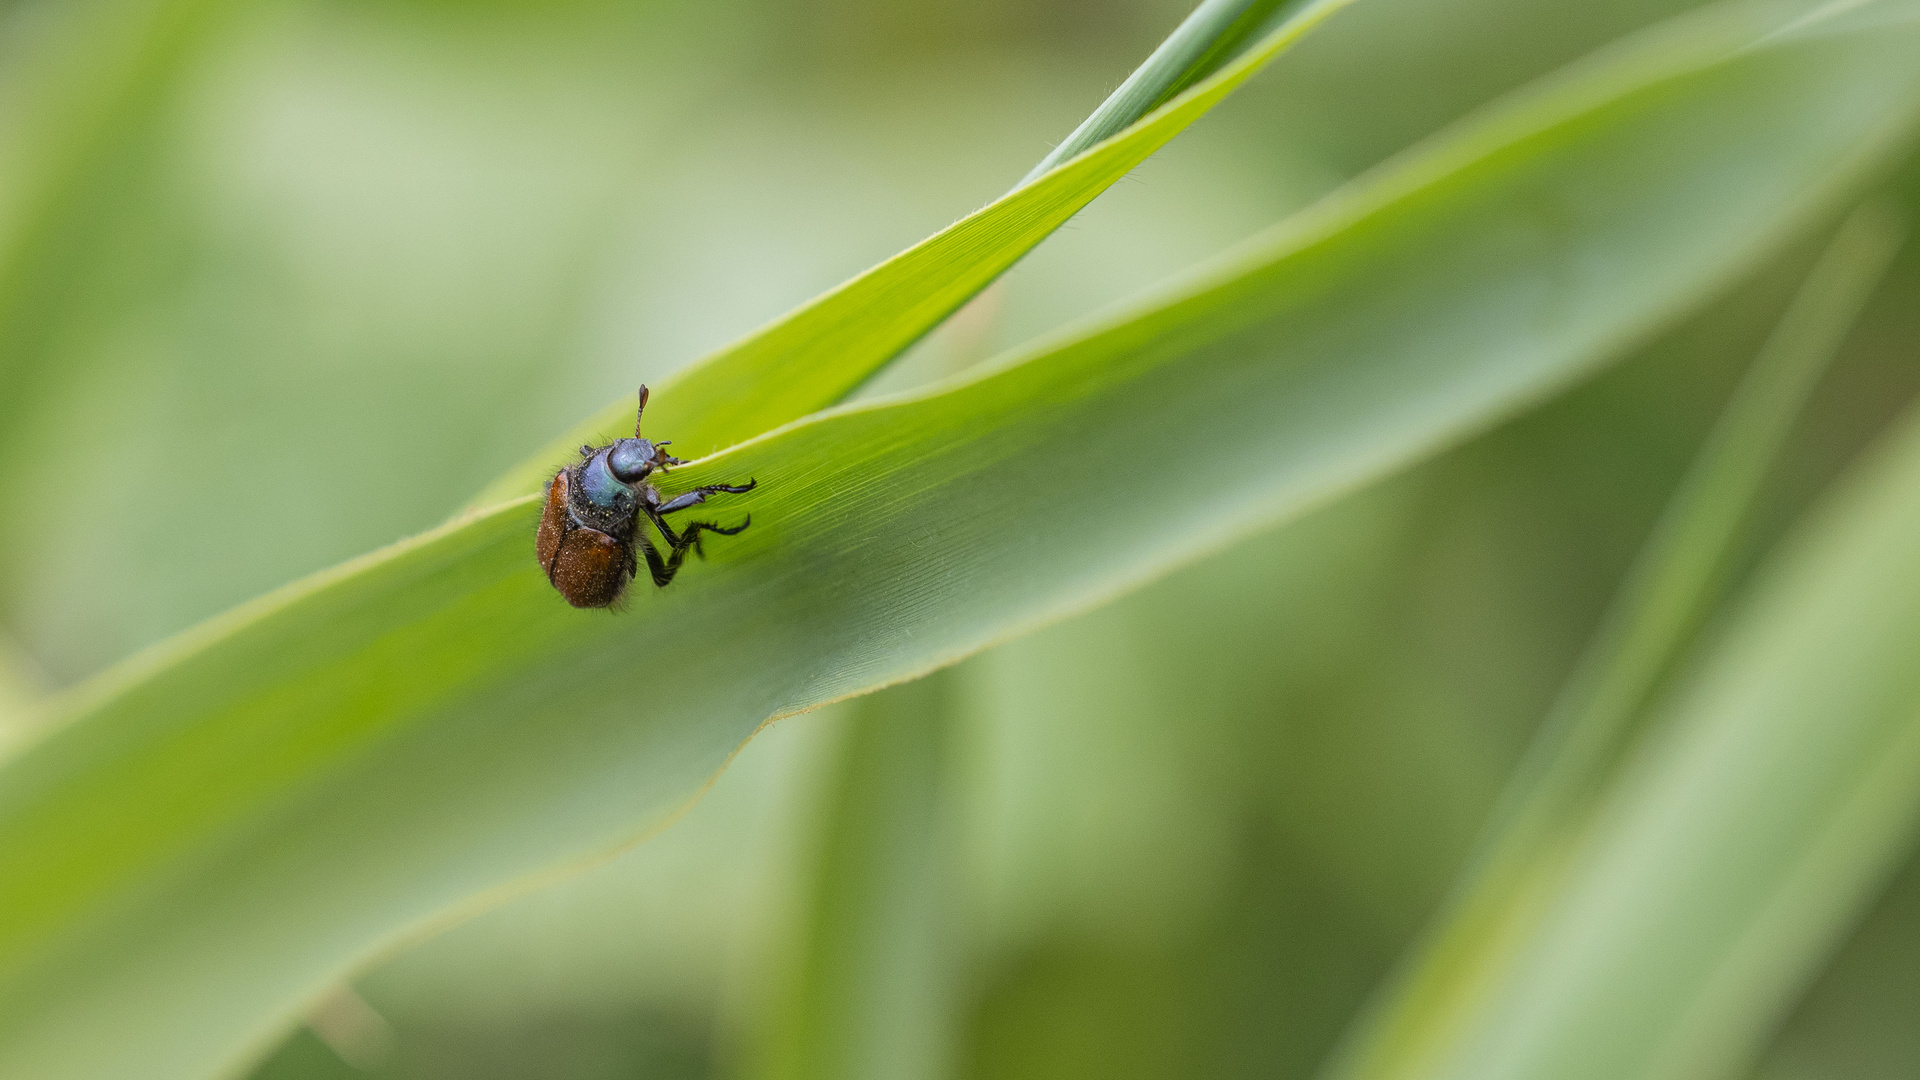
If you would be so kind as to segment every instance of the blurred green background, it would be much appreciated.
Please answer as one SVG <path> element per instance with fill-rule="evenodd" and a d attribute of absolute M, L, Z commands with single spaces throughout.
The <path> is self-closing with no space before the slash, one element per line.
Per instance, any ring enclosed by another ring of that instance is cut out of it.
<path fill-rule="evenodd" d="M 0 704 L 61 687 L 262 591 L 442 521 L 485 481 L 594 408 L 721 345 L 998 195 L 1067 133 L 1188 11 L 1182 0 L 782 0 L 12 3 L 0 8 L 0 495 Z M 1810 261 L 1804 244 L 1606 375 L 1459 450 L 1070 622 L 1005 645 L 924 682 L 779 723 L 756 739 L 678 825 L 635 851 L 404 949 L 342 991 L 261 1065 L 258 1076 L 597 1080 L 618 1077 L 1309 1077 L 1444 894 L 1494 798 L 1664 501 Z M 1687 4 L 1672 1 L 1362 0 L 1099 201 L 882 382 L 896 388 L 1059 326 L 1226 248 L 1488 99 Z M 1905 871 L 1778 1036 L 1760 1071 L 1767 1078 L 1920 1076 L 1920 864 Z M 1909 248 L 1874 301 L 1796 434 L 1746 546 L 1751 562 L 1920 387 L 1920 262 Z M 1910 166 L 1893 187 L 1911 208 L 1920 187 Z"/>

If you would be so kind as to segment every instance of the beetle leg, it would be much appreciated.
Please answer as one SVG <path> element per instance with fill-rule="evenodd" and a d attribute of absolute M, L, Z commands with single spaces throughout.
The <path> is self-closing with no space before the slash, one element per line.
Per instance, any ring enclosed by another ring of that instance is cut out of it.
<path fill-rule="evenodd" d="M 656 587 L 666 587 L 682 567 L 689 545 L 674 546 L 669 557 L 663 558 L 644 535 L 637 535 L 635 539 L 636 545 L 643 554 L 651 572 L 652 579 Z M 692 538 L 698 526 L 689 529 L 688 538 Z"/>
<path fill-rule="evenodd" d="M 745 530 L 751 523 L 750 514 L 739 525 L 729 528 L 705 521 L 691 523 L 683 534 L 677 550 L 683 553 L 690 548 L 704 560 L 704 552 L 699 535 L 705 530 L 724 536 L 733 536 Z"/>
<path fill-rule="evenodd" d="M 676 559 L 670 563 L 662 557 L 644 534 L 635 534 L 634 545 L 643 556 L 649 568 L 653 583 L 657 587 L 663 587 L 670 583 L 679 568 L 680 560 Z"/>
<path fill-rule="evenodd" d="M 717 484 L 702 486 L 681 494 L 657 506 L 656 512 L 660 514 L 673 513 L 704 502 L 709 495 L 717 493 L 743 493 L 753 490 L 757 485 L 756 481 L 750 479 L 745 485 Z"/>
<path fill-rule="evenodd" d="M 750 515 L 740 525 L 730 528 L 724 528 L 713 522 L 692 522 L 684 533 L 677 533 L 663 518 L 664 509 L 643 505 L 639 508 L 655 526 L 673 549 L 683 549 L 689 546 L 698 546 L 698 534 L 703 531 L 710 531 L 729 536 L 737 534 L 747 528 L 751 520 Z"/>

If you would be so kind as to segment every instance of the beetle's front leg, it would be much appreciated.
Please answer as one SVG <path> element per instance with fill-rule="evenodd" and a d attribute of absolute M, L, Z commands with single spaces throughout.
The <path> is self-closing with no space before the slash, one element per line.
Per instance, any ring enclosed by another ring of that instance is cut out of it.
<path fill-rule="evenodd" d="M 755 480 L 750 479 L 745 485 L 714 484 L 698 487 L 659 504 L 655 508 L 656 512 L 662 515 L 679 511 L 704 502 L 709 495 L 719 493 L 744 493 L 752 490 L 758 485 Z"/>

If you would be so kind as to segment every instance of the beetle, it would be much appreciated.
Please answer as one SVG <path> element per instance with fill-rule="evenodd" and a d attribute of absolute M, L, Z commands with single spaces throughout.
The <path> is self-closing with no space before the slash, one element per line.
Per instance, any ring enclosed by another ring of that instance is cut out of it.
<path fill-rule="evenodd" d="M 700 538 L 703 531 L 732 537 L 749 527 L 751 515 L 731 529 L 708 521 L 696 521 L 677 534 L 664 516 L 702 504 L 712 494 L 750 492 L 757 483 L 704 485 L 665 500 L 647 477 L 685 462 L 665 452 L 669 441 L 653 442 L 640 436 L 640 426 L 650 393 L 644 384 L 638 390 L 635 437 L 600 446 L 581 446 L 581 461 L 560 470 L 552 479 L 536 539 L 536 555 L 550 582 L 571 605 L 584 609 L 615 605 L 638 570 L 638 555 L 644 556 L 656 588 L 671 583 L 690 549 L 704 557 Z M 645 534 L 640 520 L 643 516 L 658 529 L 670 552 L 664 559 Z"/>

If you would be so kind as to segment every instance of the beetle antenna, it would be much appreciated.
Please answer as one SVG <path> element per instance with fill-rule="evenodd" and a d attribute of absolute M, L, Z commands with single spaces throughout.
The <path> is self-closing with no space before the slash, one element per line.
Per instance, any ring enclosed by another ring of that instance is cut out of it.
<path fill-rule="evenodd" d="M 640 436 L 640 430 L 643 416 L 650 394 L 648 386 L 641 384 L 638 391 L 638 406 L 636 412 L 636 438 Z"/>

